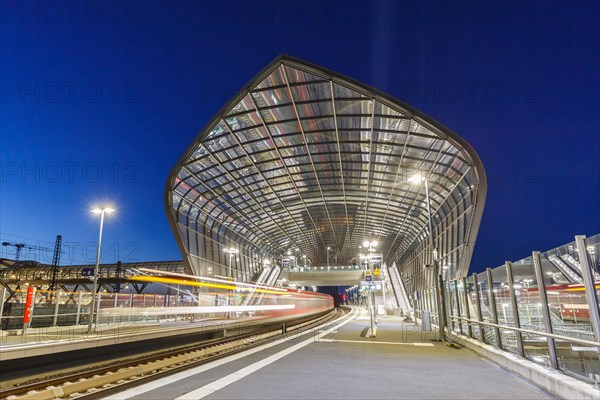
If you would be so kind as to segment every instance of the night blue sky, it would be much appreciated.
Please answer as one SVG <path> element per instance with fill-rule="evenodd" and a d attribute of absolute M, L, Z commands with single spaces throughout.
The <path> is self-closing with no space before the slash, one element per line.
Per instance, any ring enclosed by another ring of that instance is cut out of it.
<path fill-rule="evenodd" d="M 525 257 L 533 250 L 545 250 L 572 240 L 574 235 L 600 233 L 600 27 L 599 2 L 469 2 L 465 3 L 375 2 L 178 2 L 56 2 L 37 1 L 2 1 L 1 6 L 0 67 L 1 191 L 0 240 L 43 247 L 60 233 L 68 246 L 62 263 L 93 263 L 99 220 L 88 212 L 91 205 L 110 200 L 119 211 L 105 223 L 103 262 L 181 259 L 164 213 L 163 192 L 167 174 L 198 132 L 230 97 L 279 53 L 287 53 L 344 74 L 397 97 L 443 123 L 474 145 L 488 171 L 488 196 L 471 271 Z M 51 263 L 51 252 L 29 251 L 29 257 Z M 15 256 L 12 249 L 2 248 L 2 256 Z"/>

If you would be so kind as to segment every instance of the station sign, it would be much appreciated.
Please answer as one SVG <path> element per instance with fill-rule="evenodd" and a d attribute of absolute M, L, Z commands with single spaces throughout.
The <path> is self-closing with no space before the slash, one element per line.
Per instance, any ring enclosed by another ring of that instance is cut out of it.
<path fill-rule="evenodd" d="M 95 268 L 91 267 L 89 268 L 83 268 L 82 271 L 82 276 L 85 277 L 93 277 L 94 275 Z"/>
<path fill-rule="evenodd" d="M 282 267 L 285 268 L 295 268 L 296 266 L 296 258 L 293 256 L 288 256 L 290 257 L 286 257 L 282 258 Z"/>

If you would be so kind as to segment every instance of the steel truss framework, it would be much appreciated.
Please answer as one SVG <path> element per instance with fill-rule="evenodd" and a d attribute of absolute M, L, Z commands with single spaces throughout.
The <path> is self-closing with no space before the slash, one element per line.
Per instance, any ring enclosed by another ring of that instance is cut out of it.
<path fill-rule="evenodd" d="M 118 292 L 126 285 L 131 285 L 136 293 L 142 293 L 148 284 L 128 279 L 133 275 L 137 275 L 136 270 L 140 268 L 149 268 L 167 272 L 183 274 L 190 273 L 183 261 L 160 261 L 156 262 L 147 262 L 100 264 L 98 280 L 100 289 L 109 292 Z M 0 288 L 5 287 L 9 292 L 8 301 L 14 296 L 14 292 L 21 290 L 30 285 L 46 290 L 52 279 L 54 268 L 50 265 L 44 264 L 33 261 L 17 261 L 0 259 Z M 94 265 L 72 265 L 56 267 L 56 287 L 66 292 L 73 292 L 80 290 L 91 292 L 93 287 L 91 277 L 86 277 L 84 271 L 94 267 Z"/>
<path fill-rule="evenodd" d="M 482 163 L 470 145 L 450 130 L 417 110 L 377 90 L 318 66 L 282 54 L 274 60 L 227 103 L 199 134 L 174 167 L 168 179 L 165 192 L 165 206 L 172 229 L 189 268 L 200 276 L 226 275 L 230 267 L 236 280 L 250 280 L 266 259 L 272 260 L 289 254 L 314 264 L 325 264 L 329 246 L 331 258 L 346 263 L 355 258 L 363 241 L 377 240 L 385 262 L 390 266 L 394 261 L 408 278 L 420 279 L 424 264 L 430 262 L 431 250 L 427 244 L 427 211 L 424 185 L 412 185 L 407 179 L 417 172 L 428 178 L 433 219 L 433 234 L 440 261 L 452 278 L 466 276 L 484 205 L 487 185 Z M 226 253 L 226 248 L 236 248 L 239 254 Z"/>

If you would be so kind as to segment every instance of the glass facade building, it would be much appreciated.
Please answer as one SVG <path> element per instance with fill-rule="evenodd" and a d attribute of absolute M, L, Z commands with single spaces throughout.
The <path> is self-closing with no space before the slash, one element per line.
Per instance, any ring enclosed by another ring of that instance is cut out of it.
<path fill-rule="evenodd" d="M 427 178 L 435 247 L 440 265 L 451 279 L 466 276 L 484 205 L 487 185 L 483 166 L 477 154 L 464 139 L 426 115 L 382 92 L 326 69 L 283 54 L 271 62 L 219 111 L 194 140 L 172 170 L 165 189 L 165 204 L 168 218 L 188 268 L 199 276 L 231 276 L 240 281 L 250 280 L 266 262 L 276 263 L 287 255 L 314 265 L 325 265 L 328 259 L 347 266 L 357 256 L 364 241 L 378 241 L 377 250 L 387 265 L 396 264 L 410 290 L 424 290 L 433 286 L 433 277 L 423 266 L 432 262 L 432 250 L 429 244 L 429 215 L 424 184 L 413 185 L 408 179 L 416 173 Z"/>

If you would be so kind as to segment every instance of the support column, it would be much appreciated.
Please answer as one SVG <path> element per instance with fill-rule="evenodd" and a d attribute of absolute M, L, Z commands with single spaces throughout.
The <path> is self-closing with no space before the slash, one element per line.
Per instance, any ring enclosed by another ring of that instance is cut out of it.
<path fill-rule="evenodd" d="M 470 310 L 469 305 L 469 301 L 467 281 L 466 278 L 462 278 L 463 290 L 463 297 L 465 308 L 465 312 L 466 318 L 470 320 L 471 318 Z M 468 336 L 473 339 L 473 332 L 471 322 L 469 322 L 471 321 L 467 322 L 467 328 Z"/>
<path fill-rule="evenodd" d="M 495 300 L 495 296 L 493 290 L 493 283 L 492 268 L 486 268 L 486 271 L 488 283 L 488 297 L 490 304 L 490 308 L 492 313 L 492 317 L 493 323 L 497 325 L 498 323 L 497 309 Z M 500 349 L 502 348 L 501 337 L 501 333 L 499 327 L 494 327 L 494 330 L 496 338 L 497 347 Z"/>
<path fill-rule="evenodd" d="M 6 295 L 7 290 L 4 286 L 0 292 L 0 331 L 2 328 L 2 318 L 4 306 Z"/>
<path fill-rule="evenodd" d="M 115 310 L 113 314 L 113 323 L 117 322 L 116 321 L 116 310 L 118 303 L 118 293 L 114 293 L 114 300 L 113 307 Z M 121 310 L 119 310 L 119 314 L 122 314 Z"/>
<path fill-rule="evenodd" d="M 541 306 L 543 315 L 546 332 L 552 334 L 553 332 L 552 324 L 548 304 L 546 289 L 543 277 L 543 273 L 541 263 L 540 251 L 534 251 L 532 255 L 533 261 L 539 293 Z M 551 337 L 547 337 L 547 342 L 551 366 L 555 369 L 559 369 L 558 358 L 556 348 L 555 339 Z"/>
<path fill-rule="evenodd" d="M 459 319 L 463 316 L 461 315 L 460 304 L 460 303 L 458 291 L 458 280 L 454 280 L 455 290 L 454 292 L 455 296 L 455 302 L 457 310 L 457 317 L 459 318 L 457 321 L 458 327 L 459 327 L 459 331 L 461 335 L 465 332 L 463 332 L 462 321 Z"/>
<path fill-rule="evenodd" d="M 454 334 L 452 321 L 450 317 L 452 308 L 452 299 L 451 286 L 449 280 L 444 280 L 442 281 L 444 288 L 444 319 L 446 323 L 447 329 L 447 345 L 452 347 L 453 343 L 452 336 Z"/>
<path fill-rule="evenodd" d="M 58 318 L 58 314 L 59 310 L 60 300 L 62 293 L 62 291 L 57 289 L 56 294 L 54 297 L 55 299 L 55 306 L 53 320 L 52 327 L 57 326 Z"/>
<path fill-rule="evenodd" d="M 131 321 L 133 304 L 133 300 L 134 296 L 133 293 L 130 293 L 129 298 L 129 307 L 130 309 L 128 313 L 128 322 Z M 156 293 L 155 296 L 155 302 L 156 300 Z M 134 320 L 135 322 L 135 317 Z"/>
<path fill-rule="evenodd" d="M 509 261 L 505 261 L 505 266 L 507 274 L 507 278 L 509 287 L 509 291 L 511 300 L 511 304 L 514 324 L 516 328 L 521 328 L 520 317 L 518 311 L 518 305 L 514 285 L 514 278 L 512 268 L 512 263 Z M 517 345 L 517 349 L 518 353 L 521 357 L 525 357 L 524 345 L 521 331 L 515 331 Z"/>
<path fill-rule="evenodd" d="M 481 301 L 478 281 L 477 274 L 473 273 L 473 280 L 475 289 L 477 305 L 477 318 L 479 322 L 483 321 L 482 313 L 481 308 Z M 483 324 L 479 323 L 479 334 L 481 342 L 485 343 L 485 335 L 484 328 Z"/>
<path fill-rule="evenodd" d="M 77 304 L 77 308 L 75 325 L 79 325 L 81 312 L 81 305 L 82 301 L 83 293 L 81 290 L 79 293 Z"/>
<path fill-rule="evenodd" d="M 583 273 L 584 282 L 586 290 L 586 298 L 590 312 L 590 320 L 594 333 L 596 342 L 600 342 L 600 313 L 598 299 L 595 287 L 592 265 L 587 249 L 587 245 L 586 236 L 580 235 L 575 237 L 576 244 L 581 268 Z M 600 348 L 598 348 L 599 359 L 600 357 Z"/>
<path fill-rule="evenodd" d="M 96 300 L 97 307 L 95 307 L 96 311 L 95 318 L 95 331 L 97 328 L 99 319 L 101 304 L 101 299 L 102 301 L 101 295 L 101 291 L 98 291 L 97 295 Z"/>

